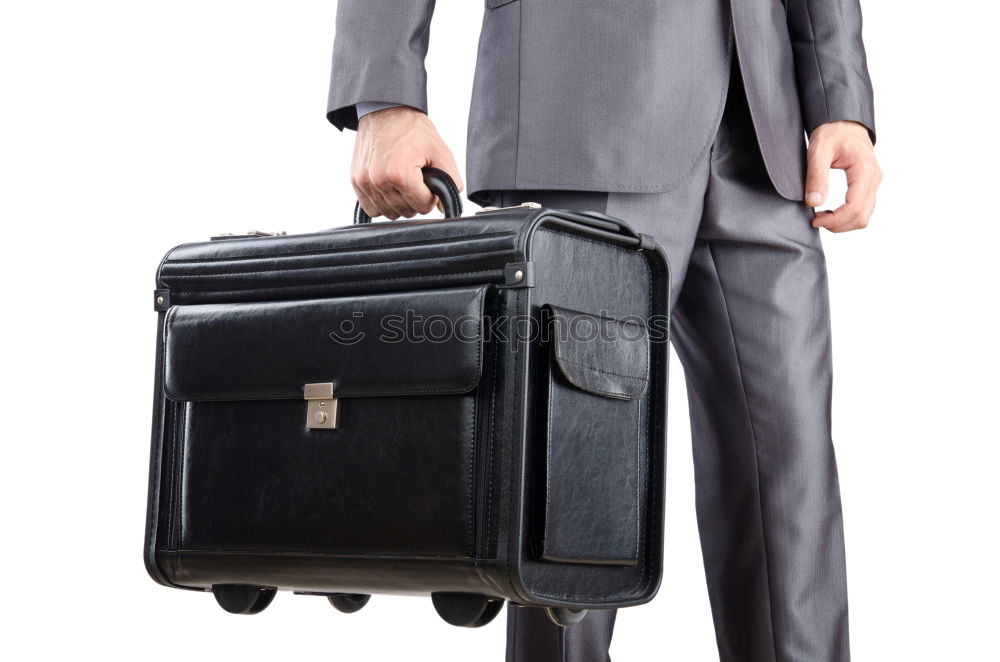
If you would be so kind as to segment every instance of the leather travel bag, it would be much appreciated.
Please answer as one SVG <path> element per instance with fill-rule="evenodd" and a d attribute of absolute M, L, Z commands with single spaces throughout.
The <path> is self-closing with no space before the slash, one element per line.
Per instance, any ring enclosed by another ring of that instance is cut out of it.
<path fill-rule="evenodd" d="M 454 625 L 477 626 L 489 622 L 504 604 L 546 607 L 551 620 L 566 627 L 584 618 L 586 610 L 643 604 L 654 597 L 661 579 L 668 346 L 668 265 L 652 239 L 605 215 L 524 205 L 461 217 L 461 201 L 447 175 L 427 168 L 424 179 L 442 202 L 448 219 L 372 222 L 356 207 L 354 225 L 308 234 L 228 237 L 174 247 L 159 264 L 154 300 L 158 326 L 145 561 L 151 578 L 166 586 L 213 593 L 221 606 L 233 613 L 259 613 L 279 590 L 325 597 L 342 612 L 356 611 L 374 594 L 429 594 L 440 616 Z"/>

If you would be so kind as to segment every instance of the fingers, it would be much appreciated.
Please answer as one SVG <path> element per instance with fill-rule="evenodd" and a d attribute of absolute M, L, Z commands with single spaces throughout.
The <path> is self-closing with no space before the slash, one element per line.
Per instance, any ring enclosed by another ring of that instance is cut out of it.
<path fill-rule="evenodd" d="M 373 218 L 383 216 L 391 220 L 429 212 L 433 205 L 434 197 L 423 183 L 421 171 L 415 167 L 391 170 L 384 168 L 359 167 L 352 175 L 352 184 L 363 209 Z"/>
<path fill-rule="evenodd" d="M 380 206 L 384 215 L 392 221 L 402 217 L 410 218 L 419 212 L 407 201 L 403 191 L 412 184 L 408 184 L 408 179 L 405 172 L 400 169 L 378 168 L 368 174 L 372 185 L 368 193 L 380 196 L 383 202 Z M 421 178 L 420 186 L 423 186 Z"/>
<path fill-rule="evenodd" d="M 362 169 L 353 171 L 351 182 L 359 202 L 362 208 L 372 219 L 382 215 L 388 208 L 383 198 L 375 190 L 368 175 L 367 170 Z"/>
<path fill-rule="evenodd" d="M 832 232 L 843 232 L 867 227 L 875 206 L 876 192 L 882 178 L 881 171 L 873 157 L 862 156 L 851 161 L 844 168 L 847 178 L 848 189 L 844 204 L 832 211 L 818 212 L 812 224 L 815 227 L 824 227 Z"/>
<path fill-rule="evenodd" d="M 811 143 L 807 155 L 807 168 L 805 198 L 806 204 L 813 207 L 821 205 L 827 199 L 829 184 L 829 173 L 834 156 L 833 151 L 823 143 Z"/>
<path fill-rule="evenodd" d="M 373 219 L 382 213 L 376 202 L 368 192 L 371 184 L 368 176 L 368 172 L 366 155 L 369 150 L 368 143 L 368 133 L 360 130 L 355 141 L 354 150 L 352 159 L 350 180 L 356 196 L 363 210 Z"/>
<path fill-rule="evenodd" d="M 875 199 L 873 195 L 865 201 L 859 204 L 846 203 L 835 210 L 818 211 L 812 225 L 816 227 L 824 227 L 830 231 L 837 233 L 866 228 L 869 223 L 875 207 Z"/>
<path fill-rule="evenodd" d="M 393 173 L 389 178 L 392 187 L 398 193 L 402 200 L 413 213 L 403 215 L 410 216 L 417 214 L 427 214 L 433 209 L 436 197 L 424 183 L 421 168 L 411 167 L 397 173 Z"/>
<path fill-rule="evenodd" d="M 436 166 L 451 176 L 460 191 L 464 186 L 453 156 L 424 112 L 404 105 L 366 114 L 359 123 L 351 177 L 353 186 L 363 209 L 374 218 L 380 215 L 392 220 L 428 213 L 433 209 L 436 198 L 423 181 L 422 167 L 430 165 Z"/>
<path fill-rule="evenodd" d="M 882 180 L 882 174 L 876 159 L 867 129 L 862 124 L 851 121 L 833 121 L 816 127 L 810 135 L 807 157 L 806 204 L 814 207 L 822 203 L 828 196 L 829 169 L 841 169 L 845 171 L 847 183 L 847 191 L 844 204 L 833 210 L 816 212 L 812 225 L 818 228 L 826 228 L 833 232 L 842 232 L 867 227 L 874 209 L 876 192 Z"/>
<path fill-rule="evenodd" d="M 459 169 L 452 153 L 442 142 L 431 155 L 428 165 L 438 168 L 448 174 L 454 182 L 458 191 L 464 191 L 464 184 L 461 177 Z"/>
<path fill-rule="evenodd" d="M 411 166 L 405 168 L 383 169 L 379 168 L 361 169 L 353 176 L 352 183 L 363 209 L 372 217 L 383 215 L 392 221 L 402 217 L 409 218 L 419 214 L 428 214 L 434 209 L 437 198 L 424 182 L 421 167 Z M 463 190 L 463 184 L 457 173 L 458 169 L 453 159 L 448 162 L 439 159 L 430 164 L 443 170 L 453 178 L 459 190 Z"/>
<path fill-rule="evenodd" d="M 354 186 L 355 193 L 362 208 L 369 217 L 374 218 L 382 214 L 378 207 L 370 197 L 365 193 L 363 189 Z"/>

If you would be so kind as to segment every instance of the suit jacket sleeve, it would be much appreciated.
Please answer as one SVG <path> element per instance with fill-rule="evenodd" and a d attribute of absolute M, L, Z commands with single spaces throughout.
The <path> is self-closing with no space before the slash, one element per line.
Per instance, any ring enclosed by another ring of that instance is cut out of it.
<path fill-rule="evenodd" d="M 429 41 L 429 27 L 436 0 L 338 0 L 336 27 L 327 110 L 327 118 L 339 129 L 357 129 L 356 103 L 374 101 L 411 106 L 427 113 L 426 76 L 424 63 Z"/>
<path fill-rule="evenodd" d="M 805 130 L 809 132 L 822 123 L 838 120 L 852 120 L 867 126 L 873 143 L 875 138 L 873 94 L 862 37 L 862 18 L 859 0 L 786 0 L 787 19 L 793 50 Z"/>

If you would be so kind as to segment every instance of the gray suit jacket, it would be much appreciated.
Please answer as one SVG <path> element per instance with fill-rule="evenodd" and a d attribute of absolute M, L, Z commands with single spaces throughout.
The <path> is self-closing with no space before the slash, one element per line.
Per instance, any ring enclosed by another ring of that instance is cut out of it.
<path fill-rule="evenodd" d="M 839 118 L 866 124 L 874 140 L 873 96 L 861 33 L 862 19 L 858 0 L 486 0 L 468 130 L 467 179 L 470 200 L 484 202 L 487 190 L 552 189 L 630 192 L 668 192 L 681 183 L 709 147 L 723 107 L 733 38 L 739 59 L 756 132 L 771 181 L 784 198 L 802 199 L 804 184 L 804 131 Z M 339 0 L 327 118 L 339 128 L 357 129 L 356 103 L 385 101 L 427 110 L 425 60 L 435 0 Z"/>

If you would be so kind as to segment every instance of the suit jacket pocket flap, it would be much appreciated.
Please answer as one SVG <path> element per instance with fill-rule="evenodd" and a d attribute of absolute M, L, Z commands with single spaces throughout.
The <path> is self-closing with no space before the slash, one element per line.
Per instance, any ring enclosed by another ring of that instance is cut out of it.
<path fill-rule="evenodd" d="M 553 335 L 554 358 L 560 370 L 569 382 L 579 388 L 592 393 L 618 399 L 640 399 L 649 381 L 649 344 L 647 328 L 641 319 L 615 319 L 549 305 L 548 312 L 552 319 L 551 331 Z"/>

